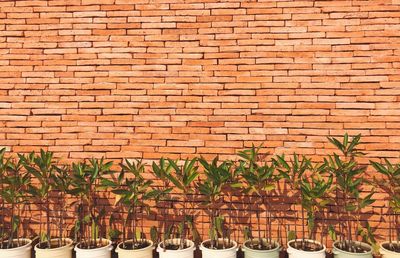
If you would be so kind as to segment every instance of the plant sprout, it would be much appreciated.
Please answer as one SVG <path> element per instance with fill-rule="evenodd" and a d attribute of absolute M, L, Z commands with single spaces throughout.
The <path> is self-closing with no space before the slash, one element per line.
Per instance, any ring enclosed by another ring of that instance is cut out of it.
<path fill-rule="evenodd" d="M 79 235 L 78 240 L 80 244 L 80 248 L 89 249 L 101 247 L 102 237 L 100 224 L 101 220 L 105 215 L 105 211 L 104 206 L 101 210 L 98 204 L 98 195 L 100 190 L 107 186 L 102 184 L 103 179 L 106 174 L 110 173 L 110 169 L 112 165 L 112 162 L 105 162 L 103 158 L 99 160 L 94 158 L 89 161 L 89 164 L 83 163 L 75 163 L 72 165 L 73 177 L 71 193 L 77 196 L 78 216 L 75 227 L 76 235 Z"/>
<path fill-rule="evenodd" d="M 1 243 L 1 248 L 4 249 L 19 247 L 25 244 L 20 238 L 20 232 L 22 205 L 28 202 L 29 198 L 28 193 L 28 185 L 30 184 L 31 180 L 30 174 L 23 171 L 23 159 L 28 158 L 20 154 L 18 159 L 7 159 L 4 157 L 5 149 L 0 150 L 1 185 L 0 194 L 2 198 L 2 222 L 1 235 L 3 240 Z M 5 210 L 8 210 L 11 217 L 9 224 L 4 218 L 5 214 Z"/>
<path fill-rule="evenodd" d="M 213 161 L 209 163 L 202 157 L 199 161 L 203 167 L 206 178 L 197 184 L 200 193 L 204 195 L 206 199 L 204 203 L 207 207 L 210 220 L 210 229 L 209 233 L 210 237 L 210 249 L 221 249 L 230 248 L 231 246 L 230 230 L 224 227 L 225 222 L 224 217 L 221 216 L 221 207 L 223 203 L 223 198 L 222 194 L 225 187 L 232 183 L 232 170 L 233 164 L 229 161 L 223 161 L 218 166 L 218 156 Z M 222 243 L 220 246 L 217 239 L 222 238 Z"/>
<path fill-rule="evenodd" d="M 296 200 L 296 203 L 301 202 L 301 181 L 304 174 L 307 171 L 311 168 L 311 160 L 304 156 L 300 157 L 296 154 L 294 154 L 291 160 L 288 162 L 284 159 L 286 159 L 285 155 L 278 155 L 272 160 L 280 174 L 280 176 L 284 178 L 291 188 L 291 189 L 295 191 L 294 199 Z M 303 207 L 301 209 L 302 232 L 303 240 L 300 247 L 298 241 L 295 241 L 295 248 L 300 248 L 305 247 L 305 211 Z M 289 232 L 290 235 L 296 234 L 297 230 L 297 223 L 295 223 L 295 232 Z M 293 239 L 293 236 L 289 237 Z"/>
<path fill-rule="evenodd" d="M 384 159 L 384 162 L 382 163 L 371 161 L 371 163 L 375 170 L 381 174 L 384 178 L 374 178 L 374 182 L 388 195 L 388 209 L 387 213 L 389 221 L 389 245 L 384 247 L 389 250 L 400 253 L 400 224 L 399 220 L 400 214 L 400 164 L 392 164 L 388 159 Z"/>
<path fill-rule="evenodd" d="M 187 213 L 188 195 L 193 192 L 192 184 L 199 174 L 197 171 L 198 167 L 196 165 L 197 159 L 195 158 L 191 160 L 186 159 L 183 165 L 179 165 L 174 161 L 169 159 L 168 162 L 172 168 L 170 173 L 165 174 L 166 178 L 171 181 L 174 186 L 179 190 L 183 199 L 182 202 L 183 207 L 177 210 L 181 212 L 179 212 L 182 216 L 182 220 L 180 226 L 180 240 L 178 250 L 185 249 L 186 247 L 186 236 L 188 228 L 187 221 Z"/>
<path fill-rule="evenodd" d="M 158 164 L 154 162 L 152 164 L 152 171 L 156 179 L 160 180 L 162 184 L 161 186 L 157 186 L 153 189 L 158 193 L 155 196 L 156 203 L 163 202 L 161 201 L 168 202 L 169 193 L 172 191 L 172 187 L 170 187 L 170 182 L 167 177 L 167 174 L 169 174 L 172 168 L 172 166 L 166 162 L 165 158 L 161 158 Z M 165 240 L 169 239 L 168 232 L 167 220 L 168 214 L 168 207 L 164 207 L 162 210 L 163 230 L 163 236 L 162 238 L 164 251 L 166 248 L 166 244 Z M 152 228 L 151 234 L 153 239 L 159 238 L 157 228 Z"/>
<path fill-rule="evenodd" d="M 326 180 L 322 174 L 324 169 L 324 165 L 311 168 L 311 174 L 302 177 L 300 183 L 301 195 L 301 199 L 302 209 L 306 211 L 307 215 L 307 222 L 309 235 L 308 238 L 313 240 L 316 239 L 316 234 L 315 230 L 316 226 L 316 214 L 323 211 L 330 202 L 326 195 L 331 188 L 333 180 L 333 176 L 329 176 Z M 303 229 L 303 237 L 304 235 L 304 227 Z M 303 248 L 305 247 L 303 241 Z M 321 243 L 323 242 L 321 239 Z"/>
<path fill-rule="evenodd" d="M 45 214 L 45 230 L 43 233 L 42 228 L 43 223 L 42 218 L 42 212 L 40 211 L 39 227 L 40 237 L 40 241 L 41 247 L 46 248 L 52 248 L 51 243 L 52 233 L 51 229 L 52 225 L 51 226 L 52 218 L 51 213 L 52 209 L 51 205 L 52 201 L 52 193 L 55 188 L 56 175 L 57 171 L 52 152 L 46 152 L 43 150 L 41 150 L 39 156 L 32 153 L 33 159 L 22 159 L 24 167 L 38 182 L 38 184 L 29 184 L 29 191 L 32 196 L 36 198 L 37 202 L 43 205 Z M 59 237 L 61 238 L 61 232 L 58 232 Z"/>
<path fill-rule="evenodd" d="M 139 249 L 148 246 L 148 242 L 142 238 L 143 233 L 143 220 L 139 230 L 138 219 L 139 212 L 144 213 L 144 209 L 148 210 L 149 208 L 145 201 L 151 198 L 155 194 L 150 188 L 153 182 L 149 180 L 144 179 L 143 175 L 145 171 L 145 165 L 139 160 L 131 162 L 127 159 L 125 159 L 125 164 L 121 164 L 121 171 L 115 183 L 107 179 L 103 179 L 103 184 L 113 188 L 112 192 L 116 195 L 116 205 L 122 206 L 122 209 L 126 211 L 126 216 L 123 220 L 122 245 L 124 249 Z M 127 231 L 130 227 L 132 233 L 131 236 L 132 246 L 128 246 L 126 242 L 127 236 Z M 129 226 L 129 221 L 131 222 Z"/>
<path fill-rule="evenodd" d="M 261 229 L 260 208 L 256 209 L 258 241 L 257 240 L 256 246 L 253 242 L 254 239 L 251 234 L 247 234 L 251 241 L 252 247 L 261 250 L 275 248 L 275 244 L 272 241 L 272 218 L 271 209 L 272 207 L 270 203 L 271 193 L 276 187 L 277 182 L 279 178 L 275 173 L 275 164 L 268 164 L 265 160 L 263 163 L 260 159 L 259 151 L 261 147 L 254 147 L 240 152 L 237 154 L 244 160 L 240 160 L 237 169 L 241 176 L 242 180 L 241 184 L 244 189 L 245 194 L 253 195 L 254 193 L 258 198 L 258 207 L 260 207 L 264 206 L 266 213 L 266 232 L 268 232 L 268 236 L 265 236 L 266 244 L 261 235 Z M 246 229 L 251 231 L 251 228 Z"/>
<path fill-rule="evenodd" d="M 358 234 L 357 229 L 360 225 L 361 210 L 374 202 L 372 198 L 373 192 L 364 197 L 361 196 L 362 189 L 366 181 L 363 177 L 367 167 L 359 165 L 355 158 L 364 155 L 357 147 L 359 146 L 361 137 L 360 134 L 349 139 L 347 132 L 343 137 L 343 141 L 341 142 L 335 138 L 328 137 L 328 140 L 340 151 L 340 155 L 336 153 L 327 157 L 324 162 L 326 169 L 335 177 L 336 185 L 335 203 L 337 210 L 339 224 L 343 233 L 340 237 L 339 242 L 337 247 L 345 251 L 357 253 L 365 252 L 361 245 L 357 245 L 353 240 L 357 240 Z"/>
<path fill-rule="evenodd" d="M 59 196 L 57 200 L 59 209 L 58 234 L 59 232 L 58 246 L 62 246 L 66 244 L 66 240 L 64 236 L 68 233 L 65 231 L 66 226 L 65 219 L 65 211 L 67 210 L 67 206 L 66 197 L 70 192 L 72 185 L 72 179 L 69 173 L 69 167 L 62 167 L 54 166 L 57 171 L 56 175 L 54 178 L 54 188 L 58 193 Z"/>

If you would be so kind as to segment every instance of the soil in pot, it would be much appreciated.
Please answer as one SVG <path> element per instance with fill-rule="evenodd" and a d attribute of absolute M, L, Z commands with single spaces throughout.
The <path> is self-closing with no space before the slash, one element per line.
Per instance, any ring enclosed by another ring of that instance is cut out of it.
<path fill-rule="evenodd" d="M 228 241 L 222 241 L 218 240 L 214 245 L 215 246 L 211 247 L 211 241 L 207 241 L 203 243 L 203 246 L 207 248 L 207 249 L 216 250 L 221 250 L 228 249 L 234 247 L 234 243 L 231 241 L 229 244 Z M 223 243 L 225 242 L 225 244 Z"/>
<path fill-rule="evenodd" d="M 278 245 L 274 242 L 271 242 L 263 241 L 263 244 L 261 245 L 259 240 L 252 240 L 254 241 L 249 241 L 245 243 L 245 246 L 248 248 L 255 250 L 271 250 L 276 248 L 277 246 Z"/>
<path fill-rule="evenodd" d="M 310 252 L 314 252 L 319 251 L 324 249 L 324 248 L 320 243 L 316 243 L 308 241 L 303 241 L 300 239 L 301 240 L 297 240 L 290 243 L 290 246 L 295 249 Z"/>
<path fill-rule="evenodd" d="M 190 245 L 184 241 L 185 242 L 183 246 L 184 247 L 180 249 L 181 245 L 177 243 L 176 244 L 174 243 L 166 243 L 165 251 L 166 250 L 182 250 L 190 247 Z M 164 249 L 164 243 L 161 243 L 160 247 Z"/>
<path fill-rule="evenodd" d="M 400 253 L 400 243 L 386 243 L 382 244 L 382 247 L 389 251 L 396 252 L 396 253 Z"/>
<path fill-rule="evenodd" d="M 120 245 L 120 248 L 126 250 L 134 250 L 143 249 L 151 245 L 148 241 L 141 241 L 134 243 L 130 242 L 126 243 Z"/>
<path fill-rule="evenodd" d="M 333 245 L 337 248 L 343 251 L 353 253 L 366 253 L 371 252 L 371 248 L 368 247 L 363 245 L 352 242 L 349 243 L 351 244 L 344 242 L 337 242 Z"/>
<path fill-rule="evenodd" d="M 103 241 L 101 243 L 97 242 L 97 244 L 94 242 L 88 243 L 82 242 L 78 244 L 78 248 L 81 249 L 94 249 L 104 247 L 108 245 L 108 243 Z"/>
<path fill-rule="evenodd" d="M 8 246 L 8 242 L 7 240 L 2 242 L 0 245 L 0 249 L 8 249 L 20 247 L 25 245 L 29 243 L 29 241 L 22 239 L 21 239 L 17 241 L 17 239 L 14 239 L 10 246 Z"/>
<path fill-rule="evenodd" d="M 64 241 L 61 242 L 61 246 L 60 243 L 57 241 L 51 241 L 50 246 L 49 248 L 48 246 L 48 242 L 42 242 L 37 245 L 37 248 L 44 249 L 50 249 L 63 247 L 71 243 Z"/>

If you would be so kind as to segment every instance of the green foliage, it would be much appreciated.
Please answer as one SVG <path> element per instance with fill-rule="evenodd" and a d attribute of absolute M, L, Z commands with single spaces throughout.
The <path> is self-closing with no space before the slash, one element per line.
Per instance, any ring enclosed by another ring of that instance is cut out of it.
<path fill-rule="evenodd" d="M 53 190 L 57 187 L 62 187 L 56 183 L 61 183 L 60 180 L 65 180 L 56 173 L 62 171 L 56 167 L 55 161 L 53 158 L 53 152 L 47 152 L 41 149 L 38 155 L 32 152 L 28 157 L 21 156 L 20 158 L 26 171 L 30 174 L 32 178 L 36 179 L 40 183 L 36 184 L 29 184 L 29 190 L 30 194 L 40 203 L 43 203 L 46 219 L 46 232 L 39 232 L 40 240 L 42 242 L 47 242 L 47 245 L 50 246 L 51 235 L 51 219 L 50 210 L 51 212 L 50 203 L 50 196 Z"/>
<path fill-rule="evenodd" d="M 315 164 L 307 157 L 294 154 L 290 160 L 286 162 L 286 157 L 283 155 L 279 155 L 272 159 L 280 174 L 280 177 L 286 180 L 294 191 L 301 204 L 302 210 L 302 218 L 305 211 L 307 217 L 306 221 L 302 219 L 302 236 L 305 237 L 305 224 L 307 224 L 309 234 L 308 239 L 315 239 L 316 215 L 318 212 L 322 212 L 331 201 L 326 194 L 331 191 L 333 180 L 333 175 L 325 175 L 326 169 L 326 164 Z"/>
<path fill-rule="evenodd" d="M 243 234 L 245 241 L 252 239 L 253 239 L 252 232 L 251 228 L 246 226 L 245 228 L 244 226 L 243 233 Z"/>
<path fill-rule="evenodd" d="M 218 157 L 215 157 L 210 163 L 202 157 L 199 161 L 204 170 L 205 179 L 197 183 L 199 192 L 205 196 L 205 200 L 203 204 L 208 208 L 211 223 L 209 233 L 211 241 L 211 246 L 213 247 L 219 237 L 225 238 L 226 235 L 229 238 L 229 229 L 225 230 L 223 226 L 225 222 L 224 217 L 220 216 L 221 210 L 220 212 L 221 203 L 223 199 L 223 193 L 226 187 L 235 185 L 233 169 L 233 163 L 230 161 L 225 161 L 219 162 Z"/>
<path fill-rule="evenodd" d="M 334 176 L 335 180 L 335 184 L 336 194 L 335 198 L 336 202 L 336 206 L 341 208 L 341 214 L 338 216 L 344 216 L 347 221 L 347 232 L 343 232 L 347 241 L 352 242 L 352 219 L 358 223 L 360 220 L 360 215 L 363 209 L 371 204 L 375 201 L 372 197 L 374 193 L 373 191 L 369 194 L 363 197 L 361 194 L 364 186 L 368 182 L 363 178 L 367 167 L 359 165 L 356 158 L 365 154 L 358 149 L 361 138 L 360 134 L 350 138 L 346 132 L 341 142 L 335 138 L 328 137 L 328 139 L 340 152 L 328 156 L 324 161 L 326 170 Z M 343 204 L 339 201 L 343 197 Z M 344 221 L 340 217 L 339 220 Z"/>
<path fill-rule="evenodd" d="M 285 179 L 294 190 L 300 190 L 300 185 L 301 179 L 304 173 L 312 167 L 311 160 L 305 156 L 300 156 L 294 153 L 289 162 L 285 160 L 287 159 L 285 155 L 277 155 L 274 159 L 273 157 L 273 162 L 275 166 L 278 171 L 281 178 Z"/>
<path fill-rule="evenodd" d="M 290 230 L 292 231 L 288 231 L 288 233 L 287 240 L 289 241 L 297 239 L 296 232 L 297 231 Z"/>
<path fill-rule="evenodd" d="M 198 167 L 196 164 L 197 158 L 191 159 L 193 160 L 186 159 L 182 165 L 180 165 L 175 161 L 168 159 L 168 163 L 171 168 L 170 172 L 163 174 L 176 188 L 178 190 L 181 192 L 183 200 L 183 207 L 181 210 L 182 219 L 178 230 L 180 237 L 180 245 L 179 249 L 183 249 L 185 244 L 186 232 L 188 230 L 186 209 L 188 194 L 193 192 L 192 186 L 194 181 L 199 175 L 198 171 Z"/>
<path fill-rule="evenodd" d="M 368 222 L 366 222 L 366 227 L 361 227 L 363 226 L 359 225 L 358 230 L 358 236 L 359 234 L 362 238 L 363 242 L 368 243 L 372 246 L 373 251 L 375 254 L 379 254 L 379 251 L 380 247 L 376 240 L 374 235 L 373 230 Z"/>
<path fill-rule="evenodd" d="M 160 240 L 159 234 L 158 230 L 156 226 L 152 226 L 150 229 L 150 237 L 153 242 L 154 243 L 158 243 Z"/>
<path fill-rule="evenodd" d="M 205 205 L 214 205 L 220 198 L 225 187 L 232 183 L 232 170 L 233 164 L 229 161 L 224 161 L 218 164 L 219 161 L 217 156 L 210 163 L 203 158 L 199 159 L 200 164 L 203 166 L 204 170 L 205 179 L 197 183 L 198 188 L 200 193 L 206 197 Z"/>
<path fill-rule="evenodd" d="M 266 161 L 262 162 L 259 161 L 259 151 L 261 146 L 256 148 L 254 146 L 250 149 L 245 150 L 238 153 L 238 155 L 244 160 L 240 160 L 238 166 L 236 170 L 240 175 L 243 180 L 241 180 L 241 185 L 244 189 L 244 193 L 252 195 L 254 193 L 260 196 L 265 196 L 276 188 L 278 177 L 275 173 L 275 164 L 269 165 Z"/>
<path fill-rule="evenodd" d="M 31 175 L 23 170 L 24 164 L 23 160 L 29 157 L 20 154 L 18 159 L 5 158 L 5 148 L 0 150 L 0 186 L 1 184 L 0 195 L 2 200 L 3 210 L 6 204 L 9 208 L 11 219 L 8 226 L 4 218 L 4 214 L 2 214 L 2 225 L 0 234 L 6 239 L 9 238 L 6 247 L 3 243 L 3 248 L 10 248 L 14 239 L 19 237 L 19 230 L 21 223 L 20 210 L 21 212 L 21 205 L 28 202 L 30 198 L 28 188 L 31 182 Z"/>
<path fill-rule="evenodd" d="M 127 212 L 125 218 L 123 218 L 123 242 L 125 242 L 127 229 L 131 228 L 131 231 L 134 232 L 131 237 L 134 244 L 141 239 L 142 232 L 139 230 L 136 222 L 139 209 L 143 212 L 150 209 L 149 208 L 147 201 L 155 196 L 151 187 L 154 181 L 144 179 L 145 167 L 141 160 L 135 160 L 132 162 L 125 158 L 125 162 L 120 164 L 121 170 L 115 181 L 104 178 L 102 178 L 102 185 L 107 186 L 112 188 L 112 192 L 116 195 L 116 205 L 121 205 Z M 132 224 L 128 223 L 129 219 L 133 222 Z"/>
<path fill-rule="evenodd" d="M 199 175 L 198 170 L 197 172 L 198 168 L 196 165 L 197 159 L 195 158 L 191 160 L 187 159 L 186 159 L 183 165 L 179 166 L 177 162 L 170 159 L 168 160 L 169 164 L 172 168 L 172 172 L 168 173 L 165 174 L 165 175 L 169 181 L 170 180 L 174 185 L 177 189 L 181 190 L 181 191 L 184 195 L 188 194 L 193 191 L 192 190 L 191 186 L 193 182 Z"/>
<path fill-rule="evenodd" d="M 388 159 L 384 159 L 384 162 L 380 163 L 372 161 L 370 162 L 377 172 L 378 172 L 383 176 L 380 178 L 374 177 L 374 182 L 382 189 L 388 194 L 389 202 L 388 200 L 389 206 L 395 213 L 400 213 L 400 164 L 392 164 Z"/>
<path fill-rule="evenodd" d="M 78 198 L 78 211 L 79 229 L 78 234 L 82 242 L 88 245 L 97 245 L 96 239 L 101 236 L 99 234 L 100 226 L 100 222 L 106 215 L 105 209 L 100 206 L 102 205 L 97 205 L 97 199 L 100 190 L 104 190 L 108 187 L 108 183 L 102 184 L 106 181 L 105 176 L 111 172 L 112 162 L 105 162 L 104 158 L 99 159 L 91 158 L 88 163 L 84 162 L 74 163 L 72 165 L 72 186 L 69 192 Z M 89 228 L 90 232 L 86 235 L 86 228 Z"/>
<path fill-rule="evenodd" d="M 303 208 L 307 213 L 307 223 L 310 234 L 309 238 L 312 239 L 314 238 L 314 234 L 316 213 L 323 210 L 331 201 L 327 198 L 327 194 L 330 190 L 332 185 L 333 180 L 333 176 L 329 176 L 327 179 L 322 176 L 323 167 L 319 167 L 309 175 L 302 177 L 300 182 L 301 196 L 301 203 Z"/>

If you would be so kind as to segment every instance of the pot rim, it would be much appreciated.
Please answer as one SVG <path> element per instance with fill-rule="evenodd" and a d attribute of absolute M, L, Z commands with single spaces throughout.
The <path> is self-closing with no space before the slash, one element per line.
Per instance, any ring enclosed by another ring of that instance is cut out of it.
<path fill-rule="evenodd" d="M 337 247 L 336 248 L 336 244 L 340 242 L 341 241 L 336 241 L 333 243 L 333 247 L 334 251 L 337 251 L 348 254 L 358 254 L 363 255 L 372 254 L 373 248 L 372 250 L 372 246 L 367 243 L 359 241 L 351 241 L 351 242 L 359 244 L 359 243 L 363 244 L 361 245 L 367 247 L 370 249 L 368 252 L 363 253 L 359 253 L 349 252 L 341 249 Z"/>
<path fill-rule="evenodd" d="M 271 241 L 277 245 L 275 248 L 267 250 L 259 250 L 253 249 L 249 247 L 248 248 L 245 244 L 251 241 L 250 239 L 248 240 L 246 240 L 242 245 L 242 249 L 244 249 L 243 251 L 247 250 L 251 250 L 253 252 L 261 253 L 265 253 L 274 252 L 280 249 L 281 247 L 279 243 L 277 241 L 273 240 Z M 269 240 L 265 238 L 261 238 L 264 240 L 262 241 L 267 240 Z"/>
<path fill-rule="evenodd" d="M 316 240 L 310 239 L 294 239 L 287 242 L 288 249 L 290 248 L 297 251 L 297 252 L 308 253 L 321 253 L 326 251 L 326 247 L 320 242 Z M 290 243 L 297 241 L 300 241 L 304 241 L 302 240 L 313 243 L 317 243 L 321 245 L 322 245 L 323 249 L 316 251 L 310 251 L 300 250 L 295 248 L 291 246 L 290 247 Z"/>
<path fill-rule="evenodd" d="M 75 246 L 75 251 L 84 252 L 90 252 L 96 250 L 109 249 L 112 244 L 112 241 L 111 240 L 106 238 L 102 238 L 102 241 L 106 241 L 109 243 L 105 246 L 99 247 L 98 248 L 88 249 L 83 249 L 78 246 L 82 243 L 77 243 Z M 97 241 L 101 240 L 99 239 L 99 238 L 95 240 Z"/>
<path fill-rule="evenodd" d="M 152 240 L 146 239 L 141 239 L 139 240 L 144 240 L 148 242 L 150 245 L 143 248 L 130 250 L 126 249 L 124 249 L 120 247 L 124 242 L 121 242 L 118 244 L 116 249 L 115 252 L 117 252 L 117 253 L 122 251 L 123 252 L 136 252 L 143 251 L 149 249 L 154 249 L 154 244 Z M 130 242 L 132 242 L 132 240 L 126 240 L 125 243 Z"/>
<path fill-rule="evenodd" d="M 194 250 L 195 246 L 195 245 L 193 241 L 188 239 L 183 239 L 190 245 L 187 248 L 179 250 L 170 250 L 166 249 L 165 252 L 174 252 L 178 253 L 181 252 L 185 252 Z M 157 246 L 157 252 L 164 252 L 164 248 L 161 246 L 164 241 L 161 241 Z M 181 239 L 177 238 L 172 238 L 170 239 L 166 239 L 165 242 L 171 241 L 175 241 L 174 240 L 178 241 Z"/>
<path fill-rule="evenodd" d="M 73 240 L 69 238 L 61 238 L 63 240 L 68 240 L 66 241 L 70 242 L 65 245 L 59 247 L 53 248 L 40 248 L 39 245 L 44 242 L 41 242 L 37 243 L 34 247 L 35 250 L 46 250 L 50 251 L 50 250 L 54 251 L 58 250 L 63 249 L 66 247 L 72 246 L 73 244 Z M 53 241 L 61 239 L 60 238 L 53 238 L 49 241 Z"/>
<path fill-rule="evenodd" d="M 4 251 L 7 250 L 11 251 L 18 250 L 25 248 L 29 246 L 31 249 L 32 240 L 28 238 L 18 238 L 20 239 L 18 240 L 23 240 L 27 242 L 26 244 L 18 247 L 4 249 L 0 249 L 0 251 Z M 16 242 L 18 239 L 13 239 L 13 242 Z M 7 240 L 2 241 L 5 242 L 9 240 Z"/>
<path fill-rule="evenodd" d="M 389 253 L 392 254 L 400 255 L 400 253 L 398 252 L 393 251 L 389 250 L 384 247 L 383 248 L 383 244 L 388 244 L 391 242 L 387 241 L 382 242 L 380 244 L 380 248 L 384 251 Z"/>
<path fill-rule="evenodd" d="M 234 244 L 232 247 L 225 249 L 210 249 L 205 246 L 204 247 L 204 243 L 211 241 L 211 239 L 206 239 L 208 240 L 204 240 L 201 244 L 200 249 L 202 250 L 204 249 L 211 252 L 225 252 L 235 250 L 237 250 L 238 246 L 237 242 L 233 240 L 230 241 Z M 218 240 L 220 240 L 223 238 L 218 238 Z M 222 240 L 226 241 L 225 239 Z"/>

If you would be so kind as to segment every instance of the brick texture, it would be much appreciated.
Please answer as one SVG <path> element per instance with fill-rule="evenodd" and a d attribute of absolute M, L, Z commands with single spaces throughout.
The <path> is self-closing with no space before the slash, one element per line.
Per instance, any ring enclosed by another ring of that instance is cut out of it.
<path fill-rule="evenodd" d="M 0 1 L 0 144 L 15 152 L 26 152 L 43 148 L 54 152 L 64 163 L 94 156 L 117 160 L 124 158 L 142 158 L 149 161 L 165 156 L 173 158 L 183 158 L 201 155 L 210 158 L 218 154 L 223 158 L 233 158 L 234 153 L 253 144 L 264 144 L 266 153 L 305 153 L 318 160 L 333 148 L 324 137 L 361 133 L 367 157 L 361 161 L 383 157 L 399 161 L 400 137 L 400 2 L 395 0 L 321 1 L 158 0 L 34 0 L 30 1 Z"/>

